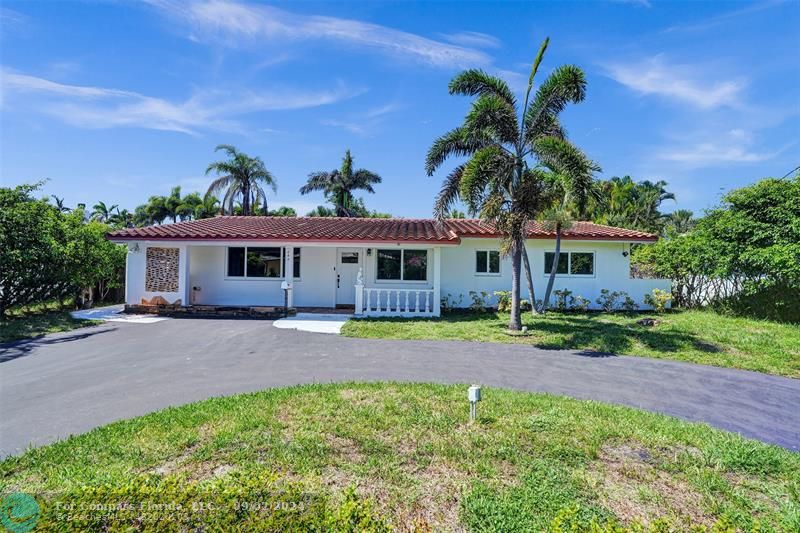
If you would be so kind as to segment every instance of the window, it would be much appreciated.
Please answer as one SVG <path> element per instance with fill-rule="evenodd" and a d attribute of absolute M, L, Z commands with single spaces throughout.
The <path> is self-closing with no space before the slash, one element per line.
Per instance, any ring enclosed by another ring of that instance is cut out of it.
<path fill-rule="evenodd" d="M 500 274 L 500 255 L 499 251 L 488 251 L 480 250 L 476 252 L 476 268 L 475 272 L 478 274 Z"/>
<path fill-rule="evenodd" d="M 284 278 L 284 260 L 286 256 L 286 249 L 281 247 L 228 247 L 227 252 L 227 277 L 254 278 Z M 301 248 L 294 248 L 292 264 L 292 273 L 294 278 L 300 278 Z"/>
<path fill-rule="evenodd" d="M 594 252 L 560 252 L 556 274 L 581 275 L 590 276 L 594 274 Z M 544 275 L 549 275 L 552 267 L 552 263 L 554 256 L 554 252 L 545 252 L 544 271 Z"/>
<path fill-rule="evenodd" d="M 340 260 L 342 264 L 358 264 L 359 260 L 359 252 L 341 252 L 341 258 Z"/>
<path fill-rule="evenodd" d="M 401 281 L 423 281 L 427 280 L 427 250 L 387 250 L 377 249 L 377 279 L 385 281 L 394 280 Z"/>
<path fill-rule="evenodd" d="M 293 259 L 293 278 L 298 279 L 301 277 L 301 270 L 300 266 L 301 262 L 301 248 L 294 248 Z"/>
<path fill-rule="evenodd" d="M 245 276 L 245 247 L 232 247 L 228 249 L 228 268 L 227 270 L 228 276 L 235 277 L 241 277 Z"/>

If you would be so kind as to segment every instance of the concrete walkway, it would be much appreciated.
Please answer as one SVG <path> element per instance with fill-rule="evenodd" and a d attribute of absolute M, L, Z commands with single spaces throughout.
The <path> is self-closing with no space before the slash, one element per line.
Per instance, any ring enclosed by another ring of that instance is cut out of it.
<path fill-rule="evenodd" d="M 275 320 L 273 326 L 283 329 L 295 329 L 293 330 L 315 333 L 340 334 L 343 326 L 353 316 L 345 314 L 298 313 L 294 316 Z"/>
<path fill-rule="evenodd" d="M 482 384 L 486 386 L 553 393 L 632 406 L 702 422 L 791 449 L 800 450 L 800 380 L 676 362 L 571 351 L 540 350 L 528 346 L 438 341 L 401 341 L 357 339 L 275 328 L 270 321 L 244 320 L 176 319 L 151 324 L 111 323 L 0 347 L 0 454 L 19 454 L 28 444 L 40 445 L 117 420 L 210 397 L 303 383 L 354 380 L 387 380 Z"/>

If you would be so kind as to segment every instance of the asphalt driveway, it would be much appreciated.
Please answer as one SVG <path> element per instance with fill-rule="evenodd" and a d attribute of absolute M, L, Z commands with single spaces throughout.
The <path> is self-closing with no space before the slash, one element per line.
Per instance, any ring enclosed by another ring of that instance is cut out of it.
<path fill-rule="evenodd" d="M 622 356 L 601 356 L 571 351 L 540 350 L 529 346 L 439 341 L 402 341 L 355 339 L 274 328 L 268 321 L 178 319 L 150 324 L 112 323 L 0 347 L 0 455 L 18 454 L 27 446 L 45 444 L 113 421 L 211 397 L 293 384 L 355 380 L 385 380 L 471 383 L 588 398 L 646 409 L 708 424 L 800 451 L 800 380 L 736 370 Z"/>

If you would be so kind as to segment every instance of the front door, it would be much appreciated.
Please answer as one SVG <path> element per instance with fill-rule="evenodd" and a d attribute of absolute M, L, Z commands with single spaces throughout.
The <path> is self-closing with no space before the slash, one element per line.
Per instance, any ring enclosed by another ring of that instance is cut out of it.
<path fill-rule="evenodd" d="M 351 306 L 355 304 L 355 286 L 359 269 L 361 264 L 362 254 L 362 250 L 357 248 L 338 248 L 337 253 L 336 276 L 337 287 L 336 294 L 336 306 Z"/>

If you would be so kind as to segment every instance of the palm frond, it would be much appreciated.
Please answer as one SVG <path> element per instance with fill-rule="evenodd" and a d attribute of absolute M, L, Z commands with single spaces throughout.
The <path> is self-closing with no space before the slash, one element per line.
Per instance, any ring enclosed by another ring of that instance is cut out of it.
<path fill-rule="evenodd" d="M 449 90 L 450 94 L 454 94 L 474 96 L 477 95 L 484 96 L 493 95 L 502 99 L 513 107 L 516 105 L 516 100 L 511 90 L 505 81 L 497 77 L 492 76 L 480 69 L 470 69 L 462 72 L 453 78 L 449 85 Z"/>
<path fill-rule="evenodd" d="M 501 142 L 510 143 L 515 143 L 518 135 L 518 123 L 515 108 L 500 98 L 494 95 L 482 95 L 474 102 L 470 111 L 465 119 L 465 126 L 469 131 L 478 132 L 489 132 L 498 138 Z"/>
<path fill-rule="evenodd" d="M 585 98 L 586 90 L 586 80 L 583 71 L 575 65 L 564 65 L 559 67 L 551 74 L 539 88 L 531 105 L 525 113 L 524 122 L 526 133 L 526 138 L 532 138 L 535 134 L 529 132 L 538 132 L 546 129 L 553 124 L 553 117 L 557 117 L 565 108 L 568 103 L 578 103 Z"/>
<path fill-rule="evenodd" d="M 436 171 L 449 157 L 454 156 L 460 157 L 472 155 L 478 150 L 487 146 L 493 142 L 492 137 L 484 132 L 470 132 L 463 126 L 454 129 L 436 139 L 427 153 L 425 167 L 428 176 L 432 176 Z"/>
<path fill-rule="evenodd" d="M 458 201 L 460 197 L 461 180 L 466 164 L 461 164 L 451 171 L 445 179 L 439 192 L 436 197 L 434 205 L 434 215 L 436 219 L 443 220 L 447 215 L 454 203 Z"/>

